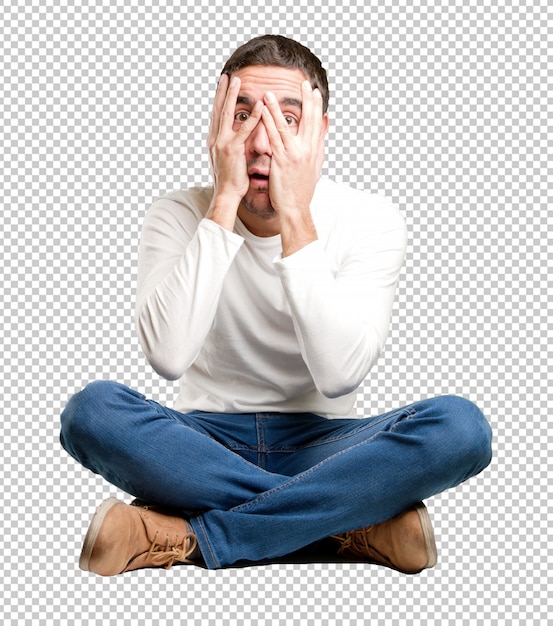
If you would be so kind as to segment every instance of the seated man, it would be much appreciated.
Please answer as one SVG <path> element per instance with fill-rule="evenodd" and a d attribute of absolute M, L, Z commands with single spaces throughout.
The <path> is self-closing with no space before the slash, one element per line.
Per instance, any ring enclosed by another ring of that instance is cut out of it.
<path fill-rule="evenodd" d="M 326 538 L 339 554 L 414 573 L 435 565 L 437 557 L 433 529 L 422 500 L 456 485 L 481 471 L 490 461 L 491 430 L 479 409 L 466 399 L 450 396 L 424 400 L 377 417 L 359 419 L 354 413 L 357 391 L 381 352 L 388 332 L 394 294 L 405 251 L 406 235 L 403 218 L 389 201 L 321 178 L 328 119 L 328 80 L 319 60 L 304 45 L 280 36 L 260 36 L 237 49 L 224 66 L 216 92 L 208 140 L 214 186 L 170 193 L 155 202 L 146 215 L 140 248 L 136 319 L 141 344 L 155 371 L 169 379 L 180 379 L 180 392 L 171 410 L 118 383 L 95 381 L 71 398 L 62 415 L 61 443 L 76 460 L 139 500 L 132 506 L 110 498 L 98 508 L 85 538 L 80 563 L 82 569 L 108 576 L 143 567 L 193 563 L 212 569 L 238 564 L 258 563 L 286 555 Z"/>

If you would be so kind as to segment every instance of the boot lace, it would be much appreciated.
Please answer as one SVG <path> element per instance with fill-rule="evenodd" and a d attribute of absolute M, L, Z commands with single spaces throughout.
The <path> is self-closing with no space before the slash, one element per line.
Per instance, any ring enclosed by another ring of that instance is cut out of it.
<path fill-rule="evenodd" d="M 147 555 L 147 559 L 155 566 L 170 569 L 174 563 L 194 563 L 187 558 L 193 553 L 197 545 L 197 540 L 194 533 L 186 533 L 183 537 L 180 543 L 177 535 L 175 542 L 171 542 L 167 534 L 165 544 L 157 542 L 158 534 L 157 530 L 155 536 Z"/>
<path fill-rule="evenodd" d="M 370 532 L 372 527 L 368 527 L 363 529 L 350 531 L 341 535 L 336 535 L 332 537 L 341 543 L 336 554 L 340 555 L 343 554 L 347 556 L 384 562 L 390 562 L 389 558 L 384 555 L 372 545 L 370 543 Z"/>

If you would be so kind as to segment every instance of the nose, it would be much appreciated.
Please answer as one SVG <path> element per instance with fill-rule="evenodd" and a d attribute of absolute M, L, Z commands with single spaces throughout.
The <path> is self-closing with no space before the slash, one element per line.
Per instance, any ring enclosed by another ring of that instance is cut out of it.
<path fill-rule="evenodd" d="M 247 150 L 252 154 L 272 156 L 272 151 L 271 146 L 267 131 L 263 121 L 260 121 L 249 137 L 247 143 Z"/>

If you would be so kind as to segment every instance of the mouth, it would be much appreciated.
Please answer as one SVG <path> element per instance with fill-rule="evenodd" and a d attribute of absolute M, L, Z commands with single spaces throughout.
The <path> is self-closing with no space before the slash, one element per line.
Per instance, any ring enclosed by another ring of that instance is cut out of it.
<path fill-rule="evenodd" d="M 253 188 L 259 191 L 267 191 L 269 184 L 269 176 L 258 172 L 253 172 L 249 174 L 250 183 Z"/>
<path fill-rule="evenodd" d="M 251 181 L 268 181 L 270 176 L 255 172 L 249 175 Z"/>

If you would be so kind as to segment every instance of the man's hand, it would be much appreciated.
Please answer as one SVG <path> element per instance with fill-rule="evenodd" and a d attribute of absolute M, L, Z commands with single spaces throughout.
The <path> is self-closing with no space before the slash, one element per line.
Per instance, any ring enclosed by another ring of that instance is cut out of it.
<path fill-rule="evenodd" d="M 243 122 L 235 132 L 233 127 L 237 98 L 240 88 L 240 79 L 235 77 L 229 82 L 229 77 L 224 73 L 220 78 L 214 103 L 207 143 L 214 186 L 214 195 L 207 217 L 229 230 L 233 230 L 239 204 L 249 187 L 245 150 L 245 142 L 260 121 L 263 105 L 262 101 L 256 102 L 247 121 Z"/>
<path fill-rule="evenodd" d="M 274 96 L 271 92 L 266 94 L 262 118 L 271 143 L 272 155 L 270 172 L 269 193 L 272 206 L 279 215 L 284 257 L 291 254 L 318 238 L 311 218 L 310 205 L 321 171 L 324 158 L 324 138 L 328 123 L 322 109 L 322 97 L 318 89 L 312 90 L 309 80 L 302 83 L 302 114 L 297 129 L 286 121 Z"/>

